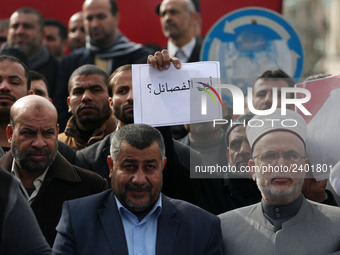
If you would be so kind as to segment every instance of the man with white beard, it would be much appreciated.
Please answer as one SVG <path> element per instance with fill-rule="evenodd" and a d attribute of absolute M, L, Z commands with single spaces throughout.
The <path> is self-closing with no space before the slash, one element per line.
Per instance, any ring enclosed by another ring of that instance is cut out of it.
<path fill-rule="evenodd" d="M 248 125 L 246 130 L 247 138 L 252 149 L 252 157 L 248 164 L 253 178 L 257 184 L 262 196 L 262 201 L 256 204 L 231 211 L 220 215 L 222 229 L 224 254 L 308 254 L 328 254 L 333 252 L 340 251 L 340 214 L 340 208 L 320 204 L 305 199 L 301 191 L 308 167 L 308 159 L 305 152 L 306 130 L 306 124 L 303 118 L 295 112 L 288 110 L 286 115 L 281 115 L 281 109 L 277 109 L 271 116 L 255 116 L 252 120 L 252 125 Z"/>

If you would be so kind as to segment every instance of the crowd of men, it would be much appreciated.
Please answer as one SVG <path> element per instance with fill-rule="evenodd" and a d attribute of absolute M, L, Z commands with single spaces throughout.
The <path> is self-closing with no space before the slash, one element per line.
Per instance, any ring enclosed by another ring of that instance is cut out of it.
<path fill-rule="evenodd" d="M 270 116 L 248 114 L 235 116 L 228 112 L 227 102 L 223 101 L 223 117 L 233 119 L 227 127 L 215 126 L 209 122 L 174 127 L 166 126 L 155 128 L 145 124 L 134 124 L 134 104 L 132 80 L 132 64 L 148 63 L 160 72 L 167 72 L 171 64 L 181 70 L 181 63 L 199 61 L 199 54 L 202 43 L 200 6 L 198 0 L 162 0 L 156 10 L 164 35 L 168 38 L 167 49 L 157 51 L 131 41 L 118 30 L 119 10 L 116 0 L 85 0 L 80 11 L 71 16 L 67 27 L 57 19 L 44 19 L 40 11 L 27 7 L 18 9 L 10 15 L 6 39 L 0 50 L 0 254 L 234 254 L 335 254 L 340 251 L 340 209 L 332 192 L 326 189 L 327 180 L 317 181 L 306 170 L 309 163 L 306 147 L 307 128 L 305 120 L 291 107 L 283 117 L 278 99 L 277 110 Z M 282 70 L 264 70 L 253 82 L 252 107 L 258 110 L 270 109 L 273 104 L 273 88 L 277 89 L 279 98 L 281 88 L 294 86 L 294 80 Z M 214 165 L 231 166 L 236 171 L 213 177 L 190 178 L 193 165 Z M 282 126 L 280 121 L 287 117 L 295 121 L 295 126 Z M 261 121 L 265 124 L 259 128 L 248 125 L 249 121 Z M 264 122 L 265 118 L 279 120 L 275 122 Z M 292 166 L 303 171 L 291 172 Z"/>

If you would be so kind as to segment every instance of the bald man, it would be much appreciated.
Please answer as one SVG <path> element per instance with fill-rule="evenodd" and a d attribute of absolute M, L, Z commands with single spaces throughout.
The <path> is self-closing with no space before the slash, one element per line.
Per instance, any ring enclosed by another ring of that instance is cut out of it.
<path fill-rule="evenodd" d="M 59 130 L 57 122 L 57 113 L 56 109 L 50 101 L 40 96 L 34 95 L 30 95 L 21 98 L 14 103 L 10 111 L 10 123 L 7 127 L 7 135 L 11 148 L 10 152 L 1 158 L 0 162 L 0 166 L 13 174 L 20 180 L 21 189 L 33 210 L 43 233 L 48 242 L 52 247 L 56 234 L 55 228 L 60 218 L 62 205 L 64 201 L 81 197 L 97 193 L 107 189 L 107 182 L 97 174 L 77 167 L 70 164 L 65 158 L 61 156 L 57 150 L 58 146 L 57 137 Z"/>
<path fill-rule="evenodd" d="M 86 35 L 84 27 L 83 19 L 83 15 L 82 12 L 77 12 L 70 17 L 68 25 L 68 42 L 70 50 L 73 51 L 77 49 L 85 47 L 86 41 Z"/>

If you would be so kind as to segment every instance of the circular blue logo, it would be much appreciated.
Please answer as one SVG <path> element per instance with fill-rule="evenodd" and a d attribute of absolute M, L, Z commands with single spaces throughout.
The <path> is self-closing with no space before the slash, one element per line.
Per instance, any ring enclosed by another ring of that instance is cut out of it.
<path fill-rule="evenodd" d="M 261 8 L 244 8 L 231 13 L 227 14 L 215 23 L 206 36 L 201 51 L 201 59 L 204 61 L 220 60 L 221 77 L 224 82 L 230 83 L 238 86 L 243 90 L 252 85 L 255 78 L 265 71 L 275 69 L 281 69 L 294 78 L 299 79 L 302 73 L 304 60 L 302 44 L 297 34 L 290 24 L 279 14 L 267 9 Z"/>

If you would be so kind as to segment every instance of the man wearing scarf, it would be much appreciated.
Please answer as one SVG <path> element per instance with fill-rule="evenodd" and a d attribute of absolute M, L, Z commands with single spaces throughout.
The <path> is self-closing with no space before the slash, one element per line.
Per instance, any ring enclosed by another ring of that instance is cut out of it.
<path fill-rule="evenodd" d="M 35 9 L 26 7 L 16 10 L 11 16 L 9 22 L 9 26 L 7 42 L 3 47 L 3 49 L 11 49 L 15 48 L 24 53 L 27 59 L 19 59 L 27 63 L 29 68 L 40 73 L 46 77 L 49 85 L 48 90 L 51 97 L 55 89 L 59 65 L 58 61 L 50 54 L 46 46 L 43 45 L 43 37 L 44 19 L 41 13 Z"/>
<path fill-rule="evenodd" d="M 146 63 L 147 56 L 154 53 L 150 49 L 142 47 L 141 45 L 131 42 L 118 30 L 117 26 L 120 17 L 117 4 L 115 0 L 85 0 L 83 4 L 84 25 L 87 37 L 86 47 L 73 52 L 62 60 L 60 70 L 57 89 L 56 89 L 54 101 L 58 110 L 59 118 L 59 124 L 63 129 L 69 116 L 67 112 L 67 105 L 66 101 L 68 94 L 67 86 L 70 75 L 78 67 L 85 64 L 94 64 L 110 74 L 118 67 L 127 64 L 133 64 Z"/>

